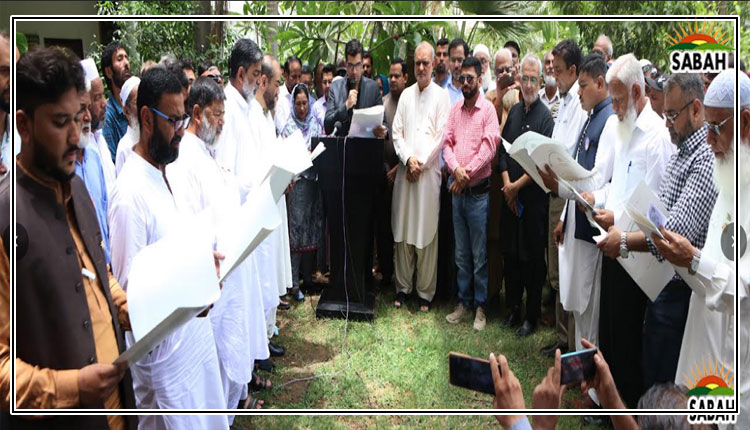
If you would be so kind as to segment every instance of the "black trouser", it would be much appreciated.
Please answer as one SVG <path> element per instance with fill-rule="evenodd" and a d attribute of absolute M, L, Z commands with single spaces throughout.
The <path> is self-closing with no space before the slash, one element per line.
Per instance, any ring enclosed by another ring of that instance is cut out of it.
<path fill-rule="evenodd" d="M 691 290 L 683 280 L 676 281 L 670 281 L 654 302 L 648 304 L 645 314 L 643 333 L 643 364 L 644 390 L 648 390 L 654 384 L 664 382 L 673 382 L 675 378 L 691 295 Z"/>
<path fill-rule="evenodd" d="M 457 296 L 457 270 L 455 260 L 455 242 L 452 212 L 452 195 L 448 190 L 447 182 L 448 178 L 443 177 L 440 190 L 440 206 L 438 226 L 438 238 L 439 244 L 438 251 L 436 296 L 444 300 L 451 300 Z"/>
<path fill-rule="evenodd" d="M 537 324 L 541 311 L 542 286 L 546 277 L 546 266 L 543 254 L 530 261 L 523 261 L 519 259 L 518 255 L 510 253 L 503 253 L 504 260 L 503 264 L 504 268 L 505 292 L 507 306 L 514 312 L 520 311 L 524 289 L 527 295 L 526 300 L 526 312 L 525 319 L 533 324 Z"/>
<path fill-rule="evenodd" d="M 391 222 L 392 198 L 392 188 L 387 182 L 387 178 L 384 173 L 383 178 L 382 197 L 377 201 L 380 203 L 376 205 L 376 235 L 377 259 L 379 270 L 383 277 L 383 282 L 386 284 L 390 283 L 394 270 L 394 243 Z"/>
<path fill-rule="evenodd" d="M 617 261 L 604 256 L 602 266 L 600 305 L 599 335 L 600 343 L 599 348 L 608 364 L 617 388 L 627 408 L 636 409 L 638 400 L 644 391 L 643 384 L 642 338 L 644 315 L 648 298 Z"/>

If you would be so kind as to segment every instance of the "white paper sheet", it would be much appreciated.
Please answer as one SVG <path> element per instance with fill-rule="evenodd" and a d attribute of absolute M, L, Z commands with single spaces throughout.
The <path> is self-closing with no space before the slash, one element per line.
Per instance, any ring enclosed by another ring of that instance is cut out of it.
<path fill-rule="evenodd" d="M 156 329 L 166 335 L 179 325 L 173 325 L 175 321 L 167 321 L 167 317 L 182 308 L 191 308 L 193 317 L 220 297 L 220 290 L 214 263 L 212 234 L 205 216 L 197 216 L 192 221 L 183 223 L 162 239 L 142 249 L 133 259 L 128 276 L 128 298 L 129 316 L 134 338 L 137 342 L 145 338 L 151 332 Z"/>
<path fill-rule="evenodd" d="M 519 163 L 530 177 L 546 192 L 551 192 L 544 184 L 536 169 L 544 170 L 546 164 L 556 173 L 558 177 L 568 181 L 580 180 L 590 177 L 594 172 L 585 169 L 568 153 L 562 143 L 532 131 L 528 131 L 517 138 L 508 151 L 511 157 Z"/>
<path fill-rule="evenodd" d="M 647 295 L 651 301 L 655 300 L 666 285 L 673 277 L 675 273 L 674 269 L 670 263 L 661 263 L 649 252 L 630 252 L 627 259 L 623 259 L 619 257 L 617 259 L 626 271 L 631 277 Z M 634 231 L 639 228 L 635 222 L 624 212 L 616 225 L 622 231 Z"/>
<path fill-rule="evenodd" d="M 310 158 L 311 156 L 311 161 L 313 161 L 319 156 L 327 149 L 323 143 L 324 142 L 319 142 L 318 144 L 312 152 Z"/>
<path fill-rule="evenodd" d="M 220 280 L 223 281 L 239 264 L 243 262 L 258 245 L 273 231 L 281 224 L 281 220 L 275 198 L 271 190 L 271 183 L 267 180 L 259 187 L 251 191 L 248 195 L 246 201 L 240 208 L 229 214 L 218 228 L 217 236 L 217 251 L 221 252 L 225 257 L 220 263 Z"/>
<path fill-rule="evenodd" d="M 271 157 L 271 165 L 264 178 L 261 182 L 270 182 L 272 193 L 276 202 L 282 197 L 283 193 L 295 177 L 312 166 L 312 159 L 302 135 L 301 131 L 297 130 L 285 139 L 281 140 L 272 148 Z"/>
<path fill-rule="evenodd" d="M 586 201 L 576 188 L 563 179 L 558 177 L 558 183 L 565 188 L 574 195 L 574 200 L 585 208 L 587 213 L 592 214 L 596 213 L 595 209 Z"/>
<path fill-rule="evenodd" d="M 666 222 L 668 211 L 655 193 L 646 184 L 643 179 L 634 190 L 625 205 L 625 211 L 638 227 L 642 231 L 650 238 L 652 233 L 662 238 L 664 237 L 658 229 L 659 226 L 663 226 Z"/>
<path fill-rule="evenodd" d="M 383 123 L 384 109 L 383 105 L 377 105 L 369 108 L 361 109 L 354 109 L 348 136 L 351 137 L 360 137 L 371 138 L 375 137 L 372 130 Z"/>

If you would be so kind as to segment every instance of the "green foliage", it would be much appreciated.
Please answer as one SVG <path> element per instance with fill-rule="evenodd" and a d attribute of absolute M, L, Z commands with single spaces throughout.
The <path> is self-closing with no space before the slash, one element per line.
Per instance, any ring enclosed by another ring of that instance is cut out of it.
<path fill-rule="evenodd" d="M 28 42 L 26 37 L 24 33 L 20 32 L 16 32 L 16 45 L 18 48 L 21 54 L 23 54 L 27 52 L 28 48 Z"/>

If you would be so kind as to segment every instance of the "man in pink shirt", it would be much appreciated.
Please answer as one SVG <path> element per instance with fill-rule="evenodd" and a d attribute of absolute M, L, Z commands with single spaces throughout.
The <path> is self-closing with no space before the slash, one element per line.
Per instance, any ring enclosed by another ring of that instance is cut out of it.
<path fill-rule="evenodd" d="M 479 96 L 479 88 L 481 84 L 481 63 L 475 57 L 468 57 L 463 61 L 459 81 L 462 85 L 464 100 L 453 105 L 444 131 L 443 156 L 451 174 L 448 183 L 452 196 L 453 219 L 455 242 L 455 259 L 458 270 L 457 278 L 459 302 L 454 312 L 445 317 L 451 323 L 457 323 L 476 306 L 476 313 L 473 327 L 477 330 L 483 330 L 486 324 L 485 309 L 488 279 L 486 240 L 489 194 L 489 178 L 499 136 L 499 128 L 496 111 L 492 103 Z M 474 289 L 471 293 L 472 277 Z"/>

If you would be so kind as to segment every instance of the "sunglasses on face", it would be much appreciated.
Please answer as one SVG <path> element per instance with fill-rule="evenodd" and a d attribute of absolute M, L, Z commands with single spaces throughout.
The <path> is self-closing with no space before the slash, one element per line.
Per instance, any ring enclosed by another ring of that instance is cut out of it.
<path fill-rule="evenodd" d="M 470 84 L 471 84 L 474 82 L 475 78 L 473 75 L 461 75 L 460 77 L 459 75 L 458 81 L 462 84 L 464 84 L 466 82 Z"/>
<path fill-rule="evenodd" d="M 150 109 L 159 116 L 173 124 L 174 130 L 176 132 L 186 127 L 189 121 L 190 116 L 186 114 L 181 118 L 172 118 L 161 112 L 157 109 L 152 107 Z"/>

